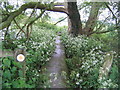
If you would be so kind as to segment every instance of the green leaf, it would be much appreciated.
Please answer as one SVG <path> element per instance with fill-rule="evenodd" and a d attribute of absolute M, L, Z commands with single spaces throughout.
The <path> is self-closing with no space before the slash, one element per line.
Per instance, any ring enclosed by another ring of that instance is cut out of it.
<path fill-rule="evenodd" d="M 3 60 L 3 65 L 9 67 L 10 67 L 11 63 L 11 61 L 7 58 Z"/>
<path fill-rule="evenodd" d="M 19 86 L 19 84 L 18 80 L 14 80 L 16 81 L 12 81 L 12 84 L 13 88 L 18 88 Z"/>
<path fill-rule="evenodd" d="M 10 79 L 11 79 L 11 75 L 10 70 L 5 70 L 7 71 L 3 72 L 3 77 Z"/>
<path fill-rule="evenodd" d="M 19 62 L 13 61 L 13 65 L 19 68 L 22 68 L 22 64 Z"/>
<path fill-rule="evenodd" d="M 18 75 L 21 77 L 23 77 L 23 72 L 19 70 Z"/>
<path fill-rule="evenodd" d="M 19 84 L 22 89 L 23 86 L 24 88 L 26 84 L 24 79 L 20 79 L 19 82 Z"/>
<path fill-rule="evenodd" d="M 7 86 L 7 88 L 11 88 L 11 83 L 4 83 L 2 87 L 2 88 L 6 88 Z"/>
<path fill-rule="evenodd" d="M 12 81 L 13 88 L 25 88 L 26 86 L 25 80 L 26 79 L 20 78 L 17 80 Z"/>
<path fill-rule="evenodd" d="M 0 63 L 3 59 L 4 58 L 0 58 Z"/>
<path fill-rule="evenodd" d="M 12 67 L 11 71 L 14 72 L 18 69 L 16 67 Z"/>

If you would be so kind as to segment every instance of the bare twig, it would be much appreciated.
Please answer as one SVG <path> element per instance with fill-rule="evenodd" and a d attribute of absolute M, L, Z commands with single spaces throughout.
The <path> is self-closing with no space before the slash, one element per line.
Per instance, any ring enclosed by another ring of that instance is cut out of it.
<path fill-rule="evenodd" d="M 29 38 L 29 27 L 37 20 L 42 16 L 45 11 L 44 9 L 38 17 L 37 17 L 27 25 L 27 32 L 26 36 L 27 34 L 27 38 Z"/>
<path fill-rule="evenodd" d="M 23 31 L 23 28 L 27 25 L 28 21 L 32 16 L 34 14 L 35 10 L 37 7 L 38 3 L 37 3 L 33 10 L 31 14 L 26 21 L 26 22 L 19 32 L 17 33 L 16 38 L 17 38 L 21 31 L 22 29 Z"/>
<path fill-rule="evenodd" d="M 109 9 L 115 19 L 117 19 L 116 15 L 114 13 L 111 8 L 110 8 L 106 2 L 105 3 L 106 7 Z"/>
<path fill-rule="evenodd" d="M 65 20 L 67 17 L 64 18 L 58 21 L 53 25 L 55 25 Z"/>
<path fill-rule="evenodd" d="M 109 30 L 105 31 L 98 32 L 94 31 L 96 32 L 92 32 L 88 35 L 96 34 L 100 34 L 107 33 L 112 31 L 116 31 L 114 30 Z"/>
<path fill-rule="evenodd" d="M 26 32 L 20 27 L 15 19 L 14 20 L 14 21 L 17 26 L 20 30 L 21 31 L 24 33 Z"/>
<path fill-rule="evenodd" d="M 97 28 L 97 31 L 101 29 L 101 28 L 104 24 L 104 22 L 108 19 L 110 15 L 106 18 L 105 19 L 101 25 Z"/>

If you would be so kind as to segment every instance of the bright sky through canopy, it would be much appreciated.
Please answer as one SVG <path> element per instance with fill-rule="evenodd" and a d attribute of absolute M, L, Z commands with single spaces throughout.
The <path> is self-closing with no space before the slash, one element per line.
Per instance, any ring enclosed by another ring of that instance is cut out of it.
<path fill-rule="evenodd" d="M 67 16 L 66 14 L 62 13 L 54 12 L 50 12 L 49 14 L 51 18 L 51 22 L 55 23 L 61 19 L 59 18 L 63 18 Z M 104 20 L 104 17 L 105 19 L 108 15 L 113 16 L 111 15 L 110 14 L 108 9 L 105 9 L 103 13 L 103 10 L 102 12 L 99 16 L 99 20 Z M 84 21 L 88 19 L 89 13 L 85 14 L 84 11 L 86 9 L 82 9 L 81 11 L 80 9 L 81 20 Z M 23 1 L 34 1 L 32 0 L 9 0 L 10 4 L 15 5 L 18 3 L 20 5 L 24 4 L 23 3 Z M 63 22 L 56 24 L 60 26 L 67 25 L 67 19 L 63 21 L 61 21 Z M 77 4 L 80 4 L 85 1 L 92 1 L 90 0 L 77 0 Z M 56 2 L 64 2 L 64 0 L 56 0 Z M 102 0 L 91 0 L 94 1 L 104 1 Z M 114 1 L 112 0 L 103 0 L 106 1 Z M 36 1 L 42 1 L 40 0 L 33 0 Z M 26 11 L 29 11 L 27 12 L 31 11 L 31 9 Z M 109 21 L 113 23 L 115 22 L 113 21 Z M 120 1 L 118 0 L 113 0 L 116 1 Z M 45 0 L 43 1 L 47 1 L 49 0 Z M 52 1 L 54 0 L 50 0 Z M 72 0 L 68 0 L 70 1 Z"/>

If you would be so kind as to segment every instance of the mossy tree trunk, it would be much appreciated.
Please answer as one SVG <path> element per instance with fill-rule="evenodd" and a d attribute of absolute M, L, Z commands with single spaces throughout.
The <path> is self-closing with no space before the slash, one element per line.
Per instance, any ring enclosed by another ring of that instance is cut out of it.
<path fill-rule="evenodd" d="M 90 12 L 90 14 L 87 21 L 85 26 L 83 30 L 83 32 L 84 34 L 89 36 L 93 31 L 95 26 L 96 26 L 96 22 L 98 17 L 99 11 L 100 8 L 102 4 L 97 2 L 95 4 L 95 1 L 92 5 Z"/>

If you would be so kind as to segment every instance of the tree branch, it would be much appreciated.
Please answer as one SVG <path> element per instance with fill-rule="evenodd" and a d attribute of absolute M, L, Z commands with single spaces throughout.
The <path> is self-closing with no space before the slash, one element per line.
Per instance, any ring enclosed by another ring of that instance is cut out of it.
<path fill-rule="evenodd" d="M 30 25 L 31 25 L 42 16 L 45 11 L 46 10 L 42 11 L 40 15 L 29 23 L 27 26 L 27 35 L 26 33 L 28 39 L 29 37 L 29 29 Z"/>
<path fill-rule="evenodd" d="M 24 30 L 20 27 L 15 19 L 14 20 L 14 21 L 17 26 L 20 30 L 21 31 L 25 34 Z"/>
<path fill-rule="evenodd" d="M 97 32 L 92 32 L 88 35 L 96 34 L 100 34 L 107 33 L 112 31 L 116 31 L 114 30 L 107 30 L 109 31 L 105 31 Z"/>
<path fill-rule="evenodd" d="M 53 25 L 55 25 L 65 20 L 67 17 L 64 18 L 58 21 Z"/>
<path fill-rule="evenodd" d="M 8 18 L 6 18 L 6 20 L 0 24 L 0 30 L 6 28 L 10 23 L 11 25 L 12 20 L 19 15 L 24 11 L 29 8 L 32 9 L 35 7 L 38 2 L 31 2 L 24 4 L 17 10 L 11 13 L 10 14 Z M 45 9 L 49 11 L 60 12 L 68 14 L 67 10 L 65 8 L 61 7 L 57 7 L 53 6 L 51 9 L 49 6 L 49 4 L 47 5 L 39 3 L 36 8 L 37 9 Z"/>
<path fill-rule="evenodd" d="M 24 27 L 26 26 L 28 21 L 32 16 L 33 15 L 38 4 L 39 3 L 37 3 L 33 10 L 31 14 L 26 21 L 24 25 L 17 34 L 16 37 L 16 39 L 22 30 L 23 32 Z"/>
<path fill-rule="evenodd" d="M 109 17 L 110 16 L 106 17 L 104 21 L 102 23 L 96 30 L 97 31 L 101 29 L 104 24 L 104 23 Z"/>
<path fill-rule="evenodd" d="M 109 9 L 115 19 L 117 19 L 116 15 L 114 14 L 112 10 L 105 1 L 106 8 L 107 7 Z"/>

